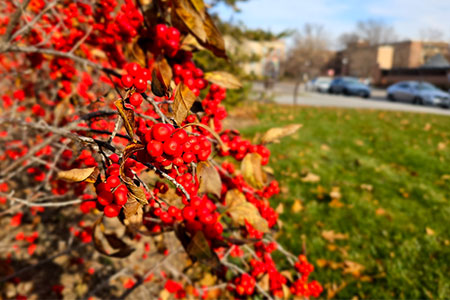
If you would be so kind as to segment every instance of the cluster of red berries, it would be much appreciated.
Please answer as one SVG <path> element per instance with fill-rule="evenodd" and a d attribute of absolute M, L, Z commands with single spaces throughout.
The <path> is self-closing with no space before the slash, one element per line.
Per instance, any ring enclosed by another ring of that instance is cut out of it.
<path fill-rule="evenodd" d="M 142 68 L 139 64 L 135 63 L 130 63 L 126 65 L 125 70 L 128 72 L 121 77 L 121 82 L 124 88 L 129 89 L 135 86 L 137 93 L 144 93 L 147 89 L 148 81 L 151 80 L 151 74 L 149 70 L 145 68 Z"/>
<path fill-rule="evenodd" d="M 240 276 L 234 279 L 235 289 L 236 293 L 240 296 L 249 296 L 253 294 L 254 292 L 256 280 L 253 277 L 246 273 L 245 273 Z"/>
<path fill-rule="evenodd" d="M 208 85 L 207 81 L 203 78 L 204 74 L 202 70 L 196 67 L 192 61 L 188 60 L 180 64 L 174 64 L 173 68 L 174 74 L 174 82 L 178 85 L 181 81 L 188 87 L 189 87 L 196 96 L 199 96 L 201 90 L 205 89 Z"/>
<path fill-rule="evenodd" d="M 204 110 L 206 115 L 202 118 L 201 122 L 206 125 L 209 125 L 210 121 L 213 120 L 214 129 L 218 132 L 222 132 L 222 120 L 226 118 L 227 114 L 225 107 L 221 106 L 220 104 L 226 97 L 226 89 L 222 88 L 215 84 L 211 84 L 209 91 L 205 98 L 202 101 L 202 106 Z"/>
<path fill-rule="evenodd" d="M 301 278 L 297 280 L 291 285 L 290 290 L 293 295 L 299 296 L 310 297 L 310 296 L 315 297 L 319 297 L 323 290 L 323 288 L 318 282 L 314 280 L 308 283 L 305 279 Z"/>
<path fill-rule="evenodd" d="M 223 142 L 228 146 L 229 150 L 222 150 L 219 155 L 226 156 L 230 155 L 237 160 L 241 160 L 249 153 L 258 153 L 261 157 L 261 164 L 265 165 L 268 163 L 270 155 L 270 150 L 262 145 L 253 145 L 247 140 L 242 139 L 239 135 L 235 135 L 231 130 L 226 130 L 220 136 Z"/>
<path fill-rule="evenodd" d="M 310 296 L 317 297 L 320 295 L 323 290 L 322 286 L 316 281 L 312 281 L 308 283 L 308 277 L 313 270 L 314 270 L 314 266 L 308 262 L 305 255 L 298 255 L 298 261 L 294 265 L 296 269 L 302 276 L 298 279 L 291 285 L 290 290 L 293 295 L 296 295 L 308 297 Z"/>
<path fill-rule="evenodd" d="M 192 162 L 206 161 L 212 152 L 211 143 L 205 136 L 191 136 L 182 128 L 176 129 L 170 124 L 159 123 L 153 125 L 150 129 L 139 130 L 137 134 L 140 136 L 141 140 L 146 146 L 146 150 L 138 152 L 138 160 L 141 162 L 147 162 L 152 163 L 159 168 L 165 168 L 172 165 L 169 175 L 176 179 L 187 191 L 190 195 L 195 195 L 197 191 L 197 185 L 192 175 L 187 173 L 189 166 Z"/>
<path fill-rule="evenodd" d="M 110 156 L 112 163 L 106 170 L 107 177 L 106 182 L 102 182 L 96 185 L 97 201 L 100 205 L 104 206 L 103 210 L 105 215 L 112 218 L 118 216 L 123 205 L 127 204 L 128 196 L 128 189 L 126 185 L 121 183 L 120 176 L 120 172 L 119 157 L 115 154 Z M 133 160 L 127 160 L 125 163 L 125 175 L 131 179 L 134 175 L 131 171 L 131 167 L 134 162 Z"/>
<path fill-rule="evenodd" d="M 155 44 L 160 50 L 164 50 L 165 54 L 170 57 L 174 57 L 177 53 L 179 49 L 180 37 L 180 33 L 178 29 L 174 27 L 169 27 L 164 24 L 157 24 L 155 28 Z"/>
<path fill-rule="evenodd" d="M 217 207 L 212 201 L 205 196 L 201 198 L 197 196 L 192 197 L 190 203 L 185 206 L 182 210 L 182 214 L 183 218 L 186 222 L 186 228 L 191 234 L 195 234 L 198 231 L 203 231 L 203 232 L 207 239 L 220 239 L 223 231 L 223 226 L 218 220 L 220 214 L 216 211 Z"/>

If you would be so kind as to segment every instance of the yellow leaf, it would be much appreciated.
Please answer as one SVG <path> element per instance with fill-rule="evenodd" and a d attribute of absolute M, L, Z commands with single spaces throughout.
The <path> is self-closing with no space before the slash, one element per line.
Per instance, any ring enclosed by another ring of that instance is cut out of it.
<path fill-rule="evenodd" d="M 180 21 L 198 40 L 202 42 L 206 42 L 207 36 L 203 23 L 202 17 L 195 8 L 190 1 L 186 0 L 178 0 L 176 1 L 172 1 L 173 7 L 173 11 L 174 15 L 172 15 L 175 22 Z"/>
<path fill-rule="evenodd" d="M 242 226 L 245 225 L 245 220 L 249 223 L 257 230 L 261 232 L 268 232 L 269 230 L 267 221 L 260 216 L 258 209 L 254 205 L 249 202 L 245 202 L 235 205 L 231 206 L 227 211 L 235 222 Z"/>
<path fill-rule="evenodd" d="M 300 200 L 295 200 L 293 204 L 291 209 L 293 213 L 297 213 L 301 211 L 302 209 L 303 211 L 303 206 Z"/>
<path fill-rule="evenodd" d="M 259 189 L 263 187 L 267 180 L 266 174 L 262 169 L 261 161 L 262 159 L 260 155 L 256 153 L 248 153 L 244 158 L 241 163 L 241 172 L 244 179 L 248 183 L 255 188 Z"/>
<path fill-rule="evenodd" d="M 343 273 L 344 274 L 350 274 L 357 278 L 361 276 L 361 272 L 363 271 L 365 267 L 362 265 L 358 263 L 351 261 L 346 260 L 345 262 L 344 260 Z"/>
<path fill-rule="evenodd" d="M 321 234 L 324 239 L 332 243 L 334 243 L 335 240 L 343 240 L 348 239 L 348 234 L 336 233 L 332 230 L 326 231 L 328 230 L 324 230 Z"/>
<path fill-rule="evenodd" d="M 230 73 L 222 71 L 211 71 L 213 72 L 208 72 L 204 74 L 204 78 L 212 83 L 214 83 L 228 89 L 238 89 L 242 87 L 242 85 L 238 79 Z"/>
<path fill-rule="evenodd" d="M 97 167 L 91 167 L 89 168 L 77 168 L 65 171 L 62 171 L 58 172 L 57 177 L 62 180 L 70 182 L 81 182 L 89 179 L 90 176 L 96 173 L 96 169 L 98 171 Z"/>
<path fill-rule="evenodd" d="M 124 124 L 126 130 L 130 138 L 134 139 L 134 130 L 135 126 L 134 111 L 130 109 L 128 109 L 124 107 L 124 103 L 122 99 L 118 99 L 114 103 L 118 110 L 121 117 L 122 117 Z"/>
<path fill-rule="evenodd" d="M 264 144 L 274 142 L 283 137 L 288 136 L 293 134 L 304 125 L 300 124 L 292 124 L 284 127 L 274 128 L 269 129 L 264 135 L 261 140 L 261 143 Z"/>
<path fill-rule="evenodd" d="M 172 107 L 173 109 L 173 117 L 178 125 L 182 123 L 188 115 L 191 108 L 196 99 L 195 95 L 183 82 L 177 86 L 174 98 L 174 102 Z"/>
<path fill-rule="evenodd" d="M 170 84 L 173 76 L 172 69 L 165 58 L 163 56 L 159 56 L 154 65 L 154 68 L 152 72 L 152 82 L 151 86 L 153 94 L 160 97 L 165 96 L 169 96 L 171 92 L 171 88 Z"/>
<path fill-rule="evenodd" d="M 305 175 L 307 176 L 302 177 L 301 180 L 303 182 L 307 182 L 312 183 L 320 181 L 320 176 L 317 175 L 310 172 L 309 172 Z"/>
<path fill-rule="evenodd" d="M 200 194 L 210 193 L 216 195 L 219 199 L 221 195 L 222 185 L 220 176 L 218 172 L 214 166 L 210 163 L 206 161 L 203 161 L 197 164 L 197 177 L 199 181 L 199 185 L 198 192 Z"/>
<path fill-rule="evenodd" d="M 428 227 L 426 227 L 426 234 L 429 235 L 435 235 L 435 231 Z"/>
<path fill-rule="evenodd" d="M 247 201 L 244 194 L 237 189 L 232 189 L 227 192 L 225 196 L 225 204 L 228 208 L 229 207 L 235 206 L 239 204 L 244 203 Z"/>
<path fill-rule="evenodd" d="M 340 192 L 340 188 L 338 187 L 332 187 L 330 194 L 329 194 L 332 199 L 340 199 L 342 196 Z"/>

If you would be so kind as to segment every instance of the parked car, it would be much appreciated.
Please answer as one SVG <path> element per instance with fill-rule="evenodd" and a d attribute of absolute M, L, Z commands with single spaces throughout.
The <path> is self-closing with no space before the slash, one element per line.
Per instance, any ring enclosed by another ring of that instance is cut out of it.
<path fill-rule="evenodd" d="M 313 84 L 313 87 L 314 91 L 321 92 L 328 92 L 330 85 L 333 79 L 330 77 L 317 77 Z"/>
<path fill-rule="evenodd" d="M 366 98 L 370 97 L 371 91 L 369 87 L 361 82 L 356 78 L 350 77 L 336 77 L 331 83 L 328 91 L 333 94 L 356 95 Z"/>
<path fill-rule="evenodd" d="M 391 85 L 387 90 L 387 96 L 389 100 L 394 101 L 406 101 L 411 102 L 415 104 L 425 104 L 442 106 L 446 107 L 450 107 L 450 94 L 441 90 L 435 86 L 431 84 L 426 82 L 412 81 L 404 81 Z"/>

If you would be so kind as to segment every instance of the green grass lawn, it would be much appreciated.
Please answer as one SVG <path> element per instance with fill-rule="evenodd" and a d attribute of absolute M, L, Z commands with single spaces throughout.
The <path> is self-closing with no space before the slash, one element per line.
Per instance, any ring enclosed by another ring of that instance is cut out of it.
<path fill-rule="evenodd" d="M 281 194 L 274 199 L 274 207 L 283 202 L 284 212 L 280 215 L 283 222 L 280 240 L 287 248 L 296 253 L 301 253 L 304 242 L 309 259 L 317 266 L 313 277 L 327 287 L 324 297 L 329 293 L 336 298 L 400 298 L 405 299 L 450 298 L 450 117 L 421 114 L 360 110 L 282 106 L 270 104 L 257 107 L 258 123 L 240 130 L 249 138 L 270 128 L 299 122 L 304 126 L 295 135 L 282 139 L 281 143 L 269 145 L 272 155 L 270 165 L 283 188 Z M 309 173 L 319 175 L 320 181 L 303 183 L 302 178 Z M 295 202 L 297 207 L 294 213 L 291 208 Z"/>

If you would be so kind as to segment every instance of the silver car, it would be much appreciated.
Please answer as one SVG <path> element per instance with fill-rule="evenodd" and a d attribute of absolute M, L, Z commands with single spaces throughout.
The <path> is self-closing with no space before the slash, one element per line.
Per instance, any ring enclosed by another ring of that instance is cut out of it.
<path fill-rule="evenodd" d="M 449 93 L 443 91 L 431 84 L 426 82 L 412 81 L 402 81 L 390 86 L 387 90 L 387 96 L 389 100 L 394 101 L 405 101 L 423 105 L 424 104 L 441 106 L 445 107 L 449 107 L 450 103 L 450 97 Z"/>
<path fill-rule="evenodd" d="M 328 92 L 332 79 L 331 77 L 319 77 L 315 80 L 314 85 L 314 90 L 320 92 L 324 92 L 322 93 Z"/>

